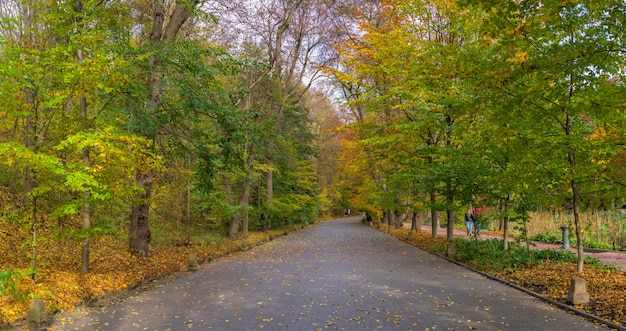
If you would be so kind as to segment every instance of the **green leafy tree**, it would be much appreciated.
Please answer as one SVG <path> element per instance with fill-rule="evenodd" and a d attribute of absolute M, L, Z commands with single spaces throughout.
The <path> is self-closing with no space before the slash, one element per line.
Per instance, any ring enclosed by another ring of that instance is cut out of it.
<path fill-rule="evenodd" d="M 0 96 L 5 102 L 4 115 L 20 124 L 13 133 L 2 134 L 5 166 L 24 170 L 25 209 L 32 215 L 29 222 L 33 232 L 33 269 L 36 269 L 38 239 L 35 232 L 43 219 L 57 219 L 61 229 L 61 219 L 80 213 L 82 205 L 83 227 L 79 237 L 84 239 L 82 271 L 89 272 L 89 255 L 88 238 L 91 231 L 91 209 L 95 204 L 111 198 L 111 187 L 115 181 L 107 181 L 102 175 L 105 171 L 104 165 L 92 163 L 98 159 L 90 156 L 89 149 L 95 146 L 103 147 L 111 143 L 118 148 L 130 148 L 133 137 L 107 137 L 97 132 L 96 116 L 106 117 L 109 110 L 106 102 L 126 81 L 117 70 L 124 60 L 114 58 L 115 51 L 107 46 L 107 38 L 116 33 L 118 25 L 123 21 L 118 15 L 121 9 L 119 3 L 112 3 L 108 6 L 89 1 L 49 6 L 37 1 L 32 1 L 20 7 L 29 14 L 23 18 L 22 33 L 19 39 L 7 38 L 3 40 L 2 65 L 3 78 L 0 82 L 3 91 Z M 76 151 L 66 147 L 69 140 L 85 149 Z M 14 17 L 2 16 L 2 22 L 7 26 L 13 22 Z M 104 130 L 110 134 L 115 131 L 112 122 Z M 116 145 L 115 139 L 126 140 Z M 125 154 L 136 155 L 127 149 Z M 117 160 L 112 160 L 108 164 L 115 164 Z"/>
<path fill-rule="evenodd" d="M 506 171 L 523 173 L 518 191 L 539 196 L 546 205 L 565 206 L 573 210 L 575 231 L 578 243 L 578 272 L 583 271 L 582 237 L 579 218 L 581 203 L 585 197 L 602 192 L 601 185 L 613 183 L 603 175 L 603 160 L 622 151 L 614 139 L 623 126 L 618 103 L 614 102 L 615 84 L 611 81 L 623 71 L 623 58 L 618 50 L 623 43 L 621 32 L 624 14 L 617 1 L 565 3 L 555 1 L 546 3 L 532 2 L 497 2 L 483 7 L 489 15 L 483 42 L 492 50 L 482 63 L 483 82 L 488 84 L 484 97 L 497 101 L 498 106 L 490 115 L 492 121 L 501 125 L 501 132 L 512 132 L 511 142 L 518 142 L 519 149 L 512 154 Z"/>

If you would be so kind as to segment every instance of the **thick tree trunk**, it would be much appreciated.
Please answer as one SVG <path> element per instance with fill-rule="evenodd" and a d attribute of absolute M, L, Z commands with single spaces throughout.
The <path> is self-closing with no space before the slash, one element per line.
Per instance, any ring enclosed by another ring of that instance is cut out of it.
<path fill-rule="evenodd" d="M 394 227 L 397 229 L 401 228 L 403 225 L 402 219 L 402 215 L 400 211 L 396 210 L 393 212 L 394 220 Z"/>
<path fill-rule="evenodd" d="M 243 210 L 248 207 L 247 206 L 249 202 L 250 194 L 252 190 L 252 181 L 248 179 L 244 185 L 244 189 L 239 201 L 239 206 L 241 209 L 234 214 L 232 218 L 230 227 L 229 232 L 229 238 L 233 240 L 238 238 L 239 227 L 242 219 L 244 215 L 247 211 Z M 242 234 L 245 236 L 248 230 L 247 228 L 247 224 L 244 224 L 244 228 L 242 230 Z M 249 170 L 250 173 L 254 170 Z"/>
<path fill-rule="evenodd" d="M 153 170 L 137 169 L 136 174 L 136 181 L 140 191 L 137 195 L 137 199 L 133 204 L 131 214 L 131 222 L 129 236 L 129 245 L 130 251 L 144 257 L 149 257 L 149 244 L 151 236 L 148 224 L 150 199 L 153 180 Z M 162 47 L 175 39 L 178 32 L 190 16 L 198 1 L 187 3 L 178 2 L 174 8 L 165 27 L 165 7 L 164 0 L 156 0 L 152 29 L 149 38 L 153 45 Z M 163 91 L 163 68 L 157 53 L 149 58 L 150 77 L 147 83 L 149 94 L 146 104 L 146 112 L 151 116 L 158 110 Z M 143 134 L 149 138 L 156 139 L 156 133 Z"/>
<path fill-rule="evenodd" d="M 447 240 L 448 242 L 452 242 L 453 238 L 455 219 L 456 221 L 456 213 L 452 210 L 448 210 L 447 213 L 447 219 L 448 217 L 447 226 Z"/>
<path fill-rule="evenodd" d="M 254 166 L 255 155 L 254 150 L 254 146 L 250 144 L 248 147 L 248 157 L 246 162 L 247 172 L 248 170 L 247 176 L 243 184 L 244 186 L 238 203 L 239 209 L 232 217 L 230 226 L 229 231 L 229 239 L 237 239 L 241 220 L 244 215 L 243 213 L 247 213 L 247 206 L 248 206 L 253 186 L 254 170 L 253 166 Z M 244 235 L 247 235 L 248 229 L 248 224 L 244 222 L 242 231 Z"/>
<path fill-rule="evenodd" d="M 151 197 L 151 193 L 153 176 L 152 170 L 144 173 L 140 170 L 137 170 L 136 175 L 136 181 L 140 191 L 136 194 L 136 200 L 132 205 L 130 229 L 129 232 L 129 246 L 131 253 L 145 258 L 149 257 L 149 245 L 151 238 L 151 233 L 149 229 L 149 201 Z"/>
<path fill-rule="evenodd" d="M 412 220 L 411 229 L 419 232 L 421 228 L 421 222 L 419 218 L 419 213 L 415 212 L 413 212 L 412 215 Z"/>

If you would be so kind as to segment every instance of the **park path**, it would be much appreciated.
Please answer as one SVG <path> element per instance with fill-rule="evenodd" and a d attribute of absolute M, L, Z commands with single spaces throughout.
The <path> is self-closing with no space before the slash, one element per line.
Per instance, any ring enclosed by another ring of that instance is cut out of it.
<path fill-rule="evenodd" d="M 626 252 L 616 251 L 589 250 L 584 249 L 584 254 L 598 259 L 605 264 L 614 264 L 626 271 Z M 550 249 L 561 250 L 563 249 L 560 244 L 551 244 L 535 241 L 531 241 L 531 249 Z M 468 237 L 465 229 L 455 229 L 453 235 L 457 237 Z M 502 239 L 502 236 L 491 235 L 485 232 L 479 237 L 482 239 L 495 238 Z M 447 229 L 441 227 L 437 229 L 437 234 L 440 236 L 447 236 Z M 430 233 L 432 232 L 431 224 L 421 225 L 421 230 Z M 571 247 L 567 249 L 573 253 L 577 253 L 576 247 Z M 404 223 L 404 227 L 411 228 L 411 223 Z M 511 242 L 515 239 L 509 238 Z"/>
<path fill-rule="evenodd" d="M 204 265 L 197 271 L 182 274 L 149 290 L 135 291 L 118 300 L 57 315 L 50 329 L 59 330 L 329 330 L 607 330 L 591 322 L 542 302 L 528 295 L 417 248 L 361 223 L 359 216 L 316 224 L 248 250 L 225 257 Z"/>

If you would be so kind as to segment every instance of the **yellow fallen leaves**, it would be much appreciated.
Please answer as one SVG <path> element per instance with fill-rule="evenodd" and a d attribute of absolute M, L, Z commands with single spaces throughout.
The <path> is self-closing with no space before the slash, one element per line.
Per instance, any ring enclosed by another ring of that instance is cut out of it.
<path fill-rule="evenodd" d="M 495 275 L 500 278 L 543 295 L 554 300 L 566 303 L 567 294 L 572 275 L 578 275 L 586 279 L 587 289 L 591 299 L 590 303 L 576 307 L 592 314 L 621 324 L 626 323 L 626 300 L 623 295 L 626 288 L 626 271 L 619 271 L 609 268 L 603 268 L 591 265 L 586 266 L 585 271 L 581 274 L 577 273 L 575 263 L 565 263 L 546 260 L 543 264 L 516 270 L 502 270 Z M 417 246 L 427 249 L 437 246 L 443 247 L 446 242 L 446 238 L 442 236 L 433 239 L 430 233 L 423 231 L 413 232 L 411 243 Z M 387 226 L 382 224 L 380 230 L 406 241 L 411 231 L 407 228 L 393 229 L 389 232 Z"/>
<path fill-rule="evenodd" d="M 152 248 L 149 259 L 136 258 L 127 252 L 127 242 L 113 236 L 92 237 L 90 263 L 91 271 L 87 274 L 80 274 L 80 242 L 69 240 L 58 242 L 42 242 L 38 248 L 38 269 L 34 285 L 30 277 L 24 276 L 16 282 L 17 293 L 0 295 L 0 325 L 12 323 L 22 319 L 27 315 L 31 298 L 42 298 L 49 313 L 60 311 L 71 311 L 80 303 L 92 300 L 132 287 L 140 285 L 163 274 L 188 270 L 188 255 L 194 253 L 200 262 L 216 256 L 220 256 L 252 246 L 264 241 L 268 241 L 271 235 L 275 237 L 284 234 L 284 229 L 268 232 L 250 233 L 245 239 L 245 245 L 242 245 L 242 240 L 226 241 L 219 245 L 204 245 L 175 247 L 165 246 Z M 0 255 L 0 271 L 12 268 L 25 274 L 30 263 L 28 251 L 14 248 L 19 247 L 24 237 L 30 235 L 18 227 L 0 220 L 0 251 L 14 253 Z M 47 234 L 41 237 L 54 237 Z M 41 231 L 50 231 L 42 228 Z"/>
<path fill-rule="evenodd" d="M 432 238 L 431 234 L 425 231 L 413 231 L 409 229 L 404 227 L 396 229 L 393 229 L 389 232 L 386 224 L 382 224 L 379 231 L 388 232 L 393 236 L 400 239 L 408 241 L 417 246 L 425 248 L 429 248 L 435 245 L 442 245 L 446 243 L 446 238 L 442 236 L 437 236 L 437 238 Z M 408 240 L 410 232 L 414 233 L 411 240 Z"/>
<path fill-rule="evenodd" d="M 568 264 L 545 260 L 544 264 L 513 272 L 509 271 L 498 272 L 497 276 L 511 282 L 532 290 L 557 301 L 565 302 L 572 275 L 578 275 L 585 279 L 589 295 L 591 299 L 590 303 L 576 307 L 592 314 L 620 323 L 626 323 L 626 299 L 624 299 L 624 290 L 626 286 L 626 272 L 600 268 L 595 266 L 587 266 L 582 274 L 576 273 L 576 265 L 572 263 Z"/>

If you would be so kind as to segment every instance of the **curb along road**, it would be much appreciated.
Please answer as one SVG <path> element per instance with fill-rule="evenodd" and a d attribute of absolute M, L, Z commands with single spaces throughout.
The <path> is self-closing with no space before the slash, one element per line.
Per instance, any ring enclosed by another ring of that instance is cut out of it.
<path fill-rule="evenodd" d="M 460 262 L 447 257 L 414 245 L 407 240 L 399 239 L 408 244 L 423 250 L 425 252 L 434 255 L 472 271 L 482 275 L 485 277 L 501 283 L 533 296 L 541 300 L 565 310 L 605 325 L 613 329 L 620 330 L 626 330 L 626 326 L 618 324 L 600 317 L 578 309 L 574 307 L 546 297 L 538 293 L 481 271 Z M 551 244 L 539 243 L 541 245 L 535 245 L 533 249 L 562 249 L 560 246 Z M 422 226 L 422 231 L 430 232 L 431 230 L 430 226 Z M 466 236 L 463 231 L 455 232 L 455 236 Z M 480 239 L 493 238 L 498 238 L 497 236 L 489 235 Z M 597 255 L 605 252 L 599 253 L 592 253 L 588 255 Z M 614 263 L 611 259 L 611 262 L 603 262 L 606 263 Z M 625 269 L 623 265 L 618 265 Z M 408 227 L 410 228 L 410 223 L 408 223 Z M 441 235 L 445 236 L 445 232 Z M 603 260 L 598 257 L 601 261 Z"/>

